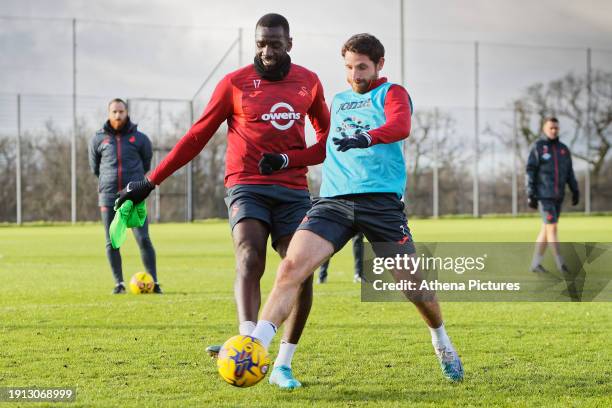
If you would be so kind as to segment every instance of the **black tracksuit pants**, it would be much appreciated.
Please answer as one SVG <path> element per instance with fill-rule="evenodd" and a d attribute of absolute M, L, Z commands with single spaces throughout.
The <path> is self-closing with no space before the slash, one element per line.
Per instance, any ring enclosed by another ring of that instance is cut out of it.
<path fill-rule="evenodd" d="M 102 220 L 105 228 L 106 248 L 106 252 L 116 284 L 123 281 L 121 254 L 119 249 L 114 249 L 111 244 L 109 230 L 112 221 L 115 215 L 114 207 L 100 207 Z M 139 247 L 142 261 L 146 270 L 153 278 L 155 282 L 158 282 L 156 270 L 156 254 L 149 235 L 148 228 L 148 217 L 144 225 L 139 228 L 133 228 L 132 231 Z"/>

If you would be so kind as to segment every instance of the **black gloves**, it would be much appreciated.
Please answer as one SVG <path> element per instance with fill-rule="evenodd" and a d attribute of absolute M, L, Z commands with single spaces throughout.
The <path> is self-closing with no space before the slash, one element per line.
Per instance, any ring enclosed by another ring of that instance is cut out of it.
<path fill-rule="evenodd" d="M 133 204 L 137 204 L 143 201 L 147 198 L 151 191 L 155 190 L 155 185 L 146 178 L 143 179 L 143 180 L 135 182 L 129 182 L 125 188 L 118 193 L 118 197 L 115 202 L 115 211 L 127 200 L 131 200 Z"/>
<path fill-rule="evenodd" d="M 366 148 L 370 146 L 371 142 L 371 138 L 367 132 L 357 129 L 353 135 L 342 138 L 334 138 L 332 139 L 335 145 L 338 145 L 337 150 L 343 152 L 353 148 Z"/>
<path fill-rule="evenodd" d="M 286 154 L 267 153 L 263 153 L 258 165 L 260 174 L 265 175 L 269 175 L 276 171 L 286 168 L 288 166 L 289 162 L 288 158 Z"/>
<path fill-rule="evenodd" d="M 580 200 L 580 195 L 579 191 L 575 191 L 573 192 L 572 193 L 572 205 L 574 206 L 578 205 L 578 204 Z"/>
<path fill-rule="evenodd" d="M 538 202 L 535 196 L 529 196 L 527 202 L 528 202 L 528 206 L 533 209 L 537 209 L 538 207 Z"/>

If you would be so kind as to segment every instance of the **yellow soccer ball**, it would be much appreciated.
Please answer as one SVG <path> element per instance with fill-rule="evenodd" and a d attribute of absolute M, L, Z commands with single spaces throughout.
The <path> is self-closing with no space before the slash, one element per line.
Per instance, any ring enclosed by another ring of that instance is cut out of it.
<path fill-rule="evenodd" d="M 154 281 L 151 275 L 146 272 L 138 272 L 132 276 L 129 284 L 130 290 L 133 294 L 141 294 L 152 293 L 154 288 Z"/>
<path fill-rule="evenodd" d="M 217 364 L 219 374 L 225 381 L 234 386 L 239 387 L 249 387 L 254 385 L 263 379 L 268 371 L 270 364 L 270 358 L 268 353 L 264 346 L 256 339 L 250 336 L 238 335 L 227 340 L 223 345 L 218 355 Z"/>

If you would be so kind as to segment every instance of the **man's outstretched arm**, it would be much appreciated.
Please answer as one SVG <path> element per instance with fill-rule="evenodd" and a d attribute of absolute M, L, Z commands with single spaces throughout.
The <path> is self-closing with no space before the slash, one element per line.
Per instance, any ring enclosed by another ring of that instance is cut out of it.
<path fill-rule="evenodd" d="M 124 189 L 120 191 L 115 206 L 119 208 L 125 200 L 131 200 L 136 204 L 144 200 L 156 186 L 160 184 L 168 177 L 198 155 L 222 123 L 230 117 L 233 111 L 232 98 L 232 86 L 229 78 L 225 77 L 217 86 L 204 112 L 197 122 L 193 125 L 149 176 L 142 181 L 129 183 Z"/>
<path fill-rule="evenodd" d="M 150 181 L 157 185 L 161 184 L 164 180 L 198 155 L 211 138 L 222 123 L 230 117 L 233 111 L 232 98 L 232 84 L 226 76 L 217 86 L 203 114 L 198 120 L 179 141 L 169 153 L 153 171 L 149 177 Z"/>

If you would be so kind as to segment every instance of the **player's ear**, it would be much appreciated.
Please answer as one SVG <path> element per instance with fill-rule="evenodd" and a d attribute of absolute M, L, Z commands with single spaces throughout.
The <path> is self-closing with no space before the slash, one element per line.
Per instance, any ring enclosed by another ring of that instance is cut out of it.
<path fill-rule="evenodd" d="M 291 51 L 292 47 L 292 37 L 288 37 L 287 42 L 287 47 L 286 51 L 289 52 Z"/>
<path fill-rule="evenodd" d="M 377 71 L 381 71 L 383 67 L 385 62 L 385 58 L 383 57 L 381 57 L 379 61 L 376 65 Z"/>

